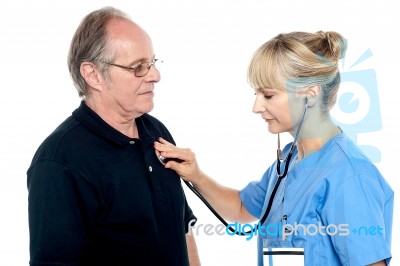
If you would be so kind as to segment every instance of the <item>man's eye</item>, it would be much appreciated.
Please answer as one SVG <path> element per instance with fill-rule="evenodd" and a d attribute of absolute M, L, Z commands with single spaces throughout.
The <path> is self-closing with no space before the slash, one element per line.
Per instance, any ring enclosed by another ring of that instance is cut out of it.
<path fill-rule="evenodd" d="M 134 67 L 136 71 L 141 71 L 143 69 L 143 65 L 141 64 L 137 65 L 136 67 Z"/>

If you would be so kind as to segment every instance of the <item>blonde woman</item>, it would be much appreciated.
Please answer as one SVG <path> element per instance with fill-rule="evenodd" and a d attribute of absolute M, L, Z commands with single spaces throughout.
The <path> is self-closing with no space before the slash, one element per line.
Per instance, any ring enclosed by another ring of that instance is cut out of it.
<path fill-rule="evenodd" d="M 240 191 L 223 186 L 202 172 L 197 164 L 194 153 L 187 149 L 178 148 L 162 139 L 155 143 L 155 147 L 163 158 L 177 158 L 182 161 L 168 161 L 165 166 L 176 171 L 183 179 L 190 182 L 224 218 L 234 222 L 246 223 L 261 219 L 258 228 L 258 257 L 259 265 L 278 265 L 279 261 L 283 260 L 284 265 L 298 265 L 296 261 L 308 265 L 387 265 L 391 257 L 390 247 L 394 193 L 379 171 L 371 162 L 330 118 L 329 111 L 335 103 L 340 81 L 338 62 L 344 55 L 347 47 L 346 40 L 336 32 L 293 32 L 285 34 L 280 34 L 262 45 L 255 53 L 249 65 L 248 79 L 256 94 L 253 112 L 259 115 L 268 124 L 268 131 L 274 134 L 289 132 L 295 139 L 279 153 L 278 159 L 267 170 L 261 179 L 250 183 Z"/>

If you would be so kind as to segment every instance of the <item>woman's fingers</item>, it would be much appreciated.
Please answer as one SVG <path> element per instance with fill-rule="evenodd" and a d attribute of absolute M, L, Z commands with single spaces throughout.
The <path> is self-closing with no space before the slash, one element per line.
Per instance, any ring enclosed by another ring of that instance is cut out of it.
<path fill-rule="evenodd" d="M 154 144 L 154 148 L 158 151 L 160 155 L 166 158 L 176 158 L 182 160 L 180 161 L 185 161 L 191 158 L 190 154 L 191 152 L 189 149 L 179 148 L 167 141 L 161 138 L 159 138 L 159 142 L 155 142 Z"/>
<path fill-rule="evenodd" d="M 160 137 L 159 137 L 158 141 L 163 144 L 168 145 L 173 145 L 173 144 L 164 139 Z"/>
<path fill-rule="evenodd" d="M 162 156 L 160 158 L 165 166 L 165 167 L 173 170 L 177 172 L 180 176 L 186 180 L 191 181 L 198 176 L 199 171 L 195 155 L 190 149 L 184 148 L 179 148 L 164 139 L 160 138 L 159 141 L 154 143 L 154 147 L 156 150 L 158 156 Z"/>
<path fill-rule="evenodd" d="M 173 144 L 167 141 L 162 138 L 159 138 L 154 144 L 155 149 L 160 152 L 162 152 L 172 148 L 175 147 Z"/>

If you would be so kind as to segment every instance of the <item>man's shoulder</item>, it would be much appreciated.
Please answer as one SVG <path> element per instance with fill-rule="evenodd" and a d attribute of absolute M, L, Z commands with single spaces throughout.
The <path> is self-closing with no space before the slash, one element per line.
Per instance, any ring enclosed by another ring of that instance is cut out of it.
<path fill-rule="evenodd" d="M 69 146 L 69 140 L 75 138 L 71 134 L 74 130 L 76 128 L 80 125 L 79 121 L 78 121 L 71 116 L 65 120 L 47 137 L 44 140 L 38 148 L 34 157 L 32 163 L 40 158 L 43 159 L 52 159 L 56 155 L 60 148 L 65 146 Z"/>
<path fill-rule="evenodd" d="M 59 125 L 44 141 L 43 143 L 46 144 L 51 144 L 58 143 L 66 139 L 65 138 L 65 137 L 72 133 L 81 123 L 71 116 L 70 116 Z"/>

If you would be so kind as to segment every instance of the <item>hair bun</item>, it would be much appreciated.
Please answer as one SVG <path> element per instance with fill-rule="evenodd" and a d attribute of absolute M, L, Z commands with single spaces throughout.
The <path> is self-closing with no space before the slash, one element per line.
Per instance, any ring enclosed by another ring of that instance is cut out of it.
<path fill-rule="evenodd" d="M 316 33 L 319 34 L 322 38 L 322 42 L 325 44 L 321 45 L 324 47 L 321 52 L 332 61 L 337 61 L 345 57 L 346 52 L 347 48 L 347 42 L 345 38 L 344 40 L 344 37 L 338 33 L 333 31 L 328 31 L 326 32 L 320 31 Z"/>

